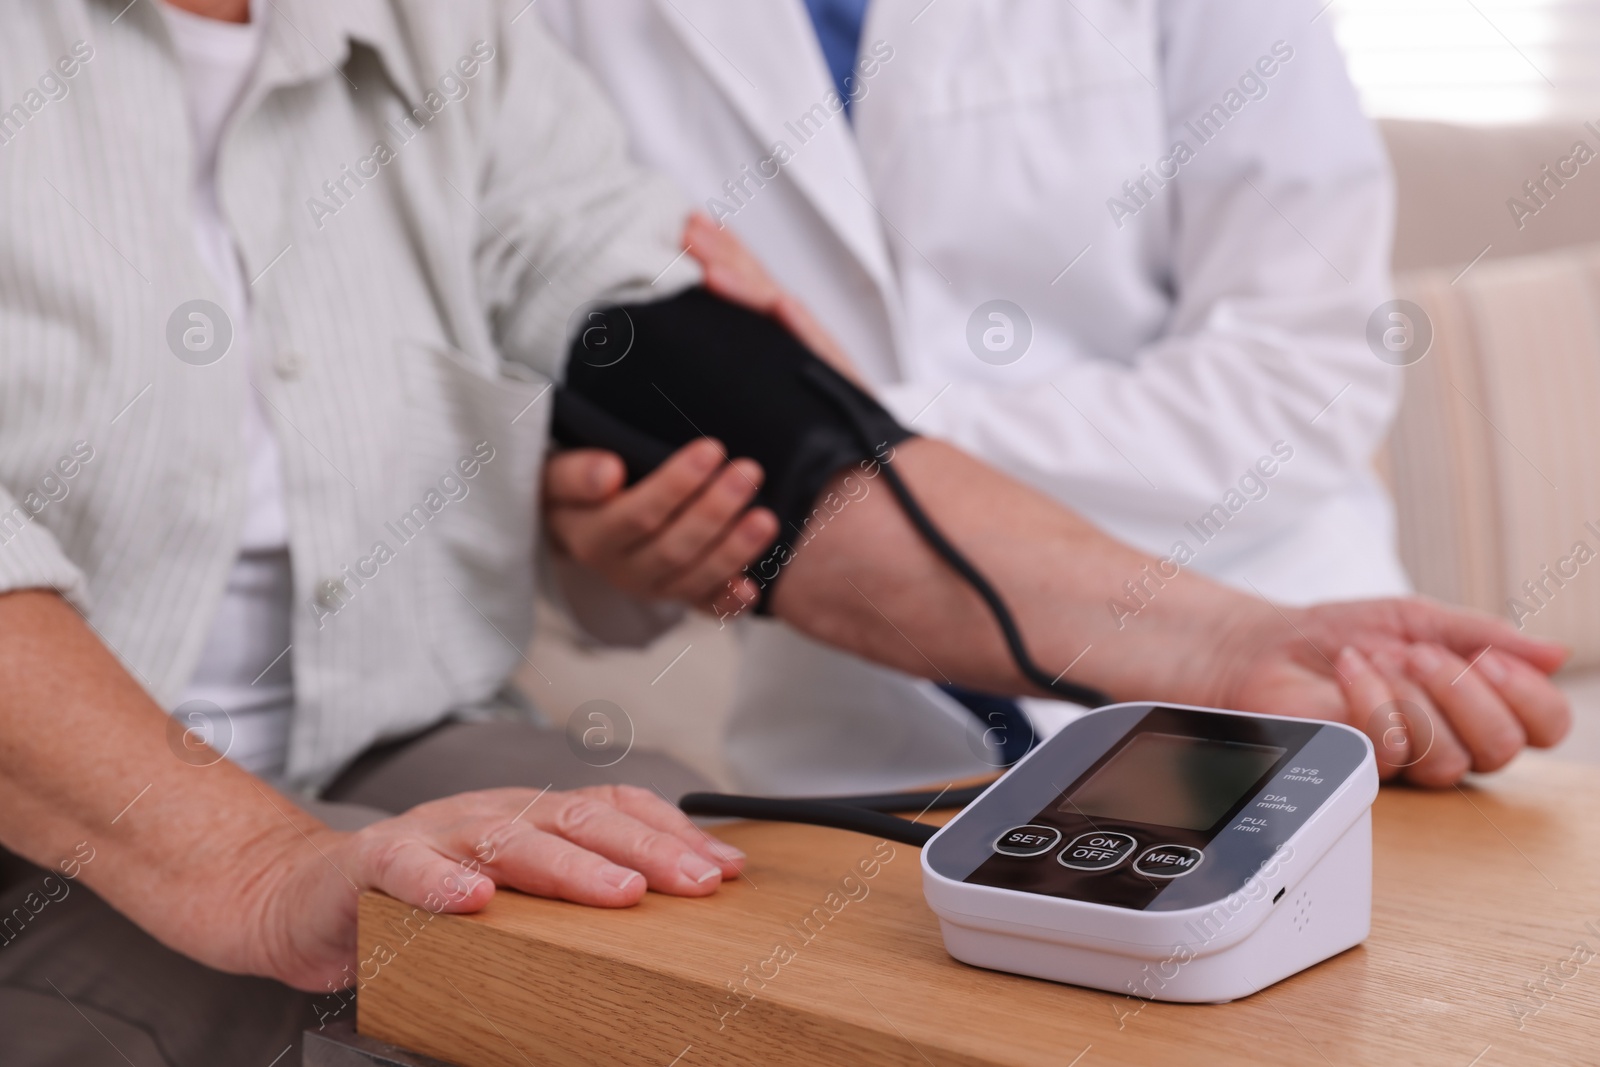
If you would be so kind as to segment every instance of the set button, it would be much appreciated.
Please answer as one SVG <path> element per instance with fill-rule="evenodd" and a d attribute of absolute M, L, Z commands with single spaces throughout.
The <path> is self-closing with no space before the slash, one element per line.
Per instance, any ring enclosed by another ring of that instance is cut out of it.
<path fill-rule="evenodd" d="M 1077 836 L 1058 856 L 1059 862 L 1065 867 L 1085 871 L 1103 871 L 1117 866 L 1137 848 L 1137 842 L 1132 836 L 1121 833 L 1096 831 Z"/>
<path fill-rule="evenodd" d="M 1029 824 L 1012 828 L 1000 836 L 995 842 L 993 848 L 996 853 L 1016 857 L 1034 857 L 1049 851 L 1061 840 L 1062 835 L 1059 830 L 1052 827 Z"/>
<path fill-rule="evenodd" d="M 1173 844 L 1155 846 L 1145 851 L 1134 864 L 1133 871 L 1147 877 L 1169 879 L 1189 874 L 1200 865 L 1205 855 L 1201 850 L 1188 846 Z"/>

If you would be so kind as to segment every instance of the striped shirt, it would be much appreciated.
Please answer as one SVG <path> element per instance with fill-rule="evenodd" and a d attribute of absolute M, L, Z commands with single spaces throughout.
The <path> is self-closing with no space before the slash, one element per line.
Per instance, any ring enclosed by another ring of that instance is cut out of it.
<path fill-rule="evenodd" d="M 367 745 L 492 699 L 517 664 L 531 629 L 539 472 L 546 443 L 549 383 L 558 376 L 572 317 L 590 302 L 664 296 L 697 279 L 678 242 L 686 207 L 674 189 L 630 164 L 621 129 L 595 89 L 516 1 L 274 0 L 261 61 L 221 144 L 217 190 L 250 286 L 248 332 L 262 373 L 252 379 L 230 340 L 226 301 L 193 242 L 190 145 L 181 71 L 157 8 L 124 0 L 0 0 L 0 414 L 0 589 L 59 589 L 157 701 L 170 708 L 192 675 L 239 546 L 247 480 L 240 419 L 257 389 L 280 449 L 293 572 L 295 708 L 287 766 L 291 783 L 314 787 Z"/>

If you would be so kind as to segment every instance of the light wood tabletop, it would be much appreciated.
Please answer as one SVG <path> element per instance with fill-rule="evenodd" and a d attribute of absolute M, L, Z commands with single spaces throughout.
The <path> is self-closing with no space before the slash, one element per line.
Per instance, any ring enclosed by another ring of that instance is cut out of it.
<path fill-rule="evenodd" d="M 358 1001 L 360 1032 L 466 1067 L 590 1064 L 706 1065 L 711 1064 L 1100 1065 L 1400 1064 L 1448 1067 L 1600 1063 L 1600 770 L 1526 755 L 1508 770 L 1441 793 L 1385 787 L 1375 805 L 1374 927 L 1365 944 L 1242 1001 L 1209 1007 L 1158 1003 L 970 968 L 945 954 L 935 918 L 923 903 L 917 849 L 840 831 L 784 825 L 737 824 L 718 831 L 750 854 L 747 876 L 698 901 L 651 895 L 635 909 L 607 912 L 501 892 L 482 914 L 399 924 L 411 909 L 371 893 L 361 903 L 362 958 L 374 959 Z"/>

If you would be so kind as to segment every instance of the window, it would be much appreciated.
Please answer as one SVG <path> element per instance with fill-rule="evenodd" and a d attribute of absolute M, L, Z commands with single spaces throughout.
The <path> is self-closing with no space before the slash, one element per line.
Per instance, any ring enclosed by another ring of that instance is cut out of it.
<path fill-rule="evenodd" d="M 1324 17 L 1333 17 L 1336 33 L 1368 110 L 1375 116 L 1477 123 L 1600 120 L 1600 4 L 1592 0 L 1333 0 Z"/>

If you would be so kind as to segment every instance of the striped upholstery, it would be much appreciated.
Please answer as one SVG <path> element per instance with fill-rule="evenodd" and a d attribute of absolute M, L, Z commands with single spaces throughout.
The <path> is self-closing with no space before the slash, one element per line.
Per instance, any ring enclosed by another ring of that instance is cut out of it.
<path fill-rule="evenodd" d="M 1386 459 L 1398 507 L 1402 556 L 1420 592 L 1504 615 L 1521 614 L 1527 631 L 1571 643 L 1574 667 L 1600 665 L 1600 425 L 1593 416 L 1600 396 L 1600 244 L 1520 258 L 1483 261 L 1452 284 L 1461 267 L 1408 274 L 1397 280 L 1400 295 L 1424 307 L 1436 335 L 1430 354 L 1407 370 L 1407 392 Z M 1525 607 L 1514 613 L 1514 597 Z"/>

